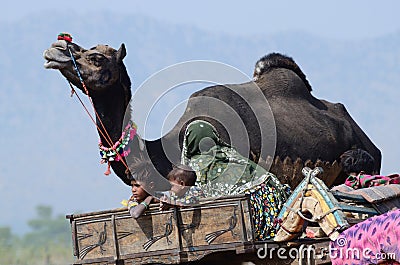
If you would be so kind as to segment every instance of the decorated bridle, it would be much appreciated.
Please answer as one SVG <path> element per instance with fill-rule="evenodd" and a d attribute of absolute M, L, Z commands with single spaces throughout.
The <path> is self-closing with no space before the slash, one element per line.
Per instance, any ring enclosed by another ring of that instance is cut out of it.
<path fill-rule="evenodd" d="M 73 87 L 72 83 L 68 80 L 67 80 L 72 90 L 71 97 L 74 93 L 97 128 L 100 133 L 107 142 L 110 147 L 104 146 L 100 137 L 99 144 L 99 148 L 101 159 L 100 163 L 108 163 L 107 169 L 104 174 L 107 175 L 111 174 L 110 166 L 110 162 L 117 161 L 121 161 L 126 168 L 127 172 L 129 172 L 129 168 L 123 158 L 128 156 L 130 154 L 131 150 L 129 146 L 129 142 L 134 139 L 137 134 L 137 126 L 133 121 L 129 121 L 122 133 L 118 141 L 114 143 L 113 142 L 105 127 L 98 114 L 95 108 L 92 100 L 90 96 L 87 88 L 77 65 L 76 60 L 71 50 L 70 45 L 72 42 L 72 36 L 68 33 L 60 33 L 57 38 L 57 40 L 65 40 L 67 43 L 67 48 L 74 67 L 74 69 L 80 81 L 83 88 L 85 94 L 88 96 L 93 108 L 94 113 L 99 121 L 102 128 L 101 129 L 95 120 L 86 107 Z"/>

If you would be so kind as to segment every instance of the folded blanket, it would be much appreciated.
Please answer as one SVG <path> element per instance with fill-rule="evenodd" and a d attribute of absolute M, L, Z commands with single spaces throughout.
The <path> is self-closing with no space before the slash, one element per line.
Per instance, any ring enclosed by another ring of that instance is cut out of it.
<path fill-rule="evenodd" d="M 392 184 L 400 184 L 400 175 L 398 174 L 394 174 L 386 176 L 378 175 L 371 175 L 361 174 L 361 172 L 358 176 L 349 175 L 344 184 L 351 187 L 355 189 L 364 188 L 375 186 L 385 185 Z"/>
<path fill-rule="evenodd" d="M 354 189 L 346 185 L 342 184 L 343 185 L 336 186 L 331 189 L 333 191 L 338 191 L 349 194 L 356 195 L 360 195 L 364 197 L 368 202 L 372 203 L 376 203 L 389 200 L 396 198 L 400 198 L 400 184 L 393 184 L 359 189 Z"/>
<path fill-rule="evenodd" d="M 381 186 L 377 186 L 366 188 L 354 189 L 344 184 L 341 185 L 336 186 L 331 189 L 333 191 L 339 191 L 347 194 L 354 195 L 360 195 L 367 201 L 374 205 L 374 208 L 378 210 L 381 214 L 400 207 L 400 184 L 393 184 Z"/>

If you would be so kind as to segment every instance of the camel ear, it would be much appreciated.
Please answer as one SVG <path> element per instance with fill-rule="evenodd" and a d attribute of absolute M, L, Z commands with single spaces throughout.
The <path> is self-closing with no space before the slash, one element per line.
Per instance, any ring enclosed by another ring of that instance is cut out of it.
<path fill-rule="evenodd" d="M 123 59 L 124 59 L 127 53 L 126 54 L 126 49 L 124 43 L 122 43 L 118 51 L 117 50 L 117 54 L 116 58 L 118 63 L 122 63 Z"/>

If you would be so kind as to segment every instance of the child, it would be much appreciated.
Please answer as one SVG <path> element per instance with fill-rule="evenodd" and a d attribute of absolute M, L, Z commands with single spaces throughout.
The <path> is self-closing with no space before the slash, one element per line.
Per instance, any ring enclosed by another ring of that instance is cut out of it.
<path fill-rule="evenodd" d="M 164 210 L 169 208 L 171 204 L 179 206 L 188 206 L 196 204 L 199 202 L 199 198 L 204 197 L 204 195 L 202 191 L 199 187 L 195 186 L 196 180 L 196 173 L 189 166 L 183 165 L 179 165 L 169 172 L 167 177 L 171 185 L 170 192 L 164 193 L 164 197 L 160 201 L 160 210 Z"/>
<path fill-rule="evenodd" d="M 371 175 L 374 173 L 374 163 L 375 163 L 374 159 L 369 153 L 364 150 L 360 149 L 352 149 L 343 153 L 340 157 L 340 164 L 342 168 L 343 171 L 348 175 L 357 175 L 361 172 Z"/>
<path fill-rule="evenodd" d="M 346 173 L 348 176 L 344 184 L 355 189 L 364 188 L 375 186 L 391 184 L 400 184 L 400 176 L 397 174 L 388 175 L 388 176 L 375 175 L 374 168 L 374 158 L 367 152 L 361 149 L 354 149 L 344 152 L 340 157 L 340 164 L 344 173 Z"/>
<path fill-rule="evenodd" d="M 142 215 L 148 208 L 151 203 L 158 201 L 150 194 L 153 194 L 155 181 L 154 176 L 150 170 L 152 165 L 150 161 L 141 161 L 136 163 L 133 167 L 132 172 L 134 172 L 134 179 L 131 180 L 132 188 L 132 195 L 127 203 L 128 209 L 132 217 L 136 219 Z"/>

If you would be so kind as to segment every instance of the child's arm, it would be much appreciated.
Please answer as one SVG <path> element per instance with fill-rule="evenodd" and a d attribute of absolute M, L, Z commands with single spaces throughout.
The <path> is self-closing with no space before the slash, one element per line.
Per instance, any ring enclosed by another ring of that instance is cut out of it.
<path fill-rule="evenodd" d="M 145 200 L 135 206 L 129 208 L 130 215 L 134 218 L 136 219 L 140 217 L 145 211 L 149 206 L 153 199 L 153 197 L 151 196 L 147 196 Z"/>

